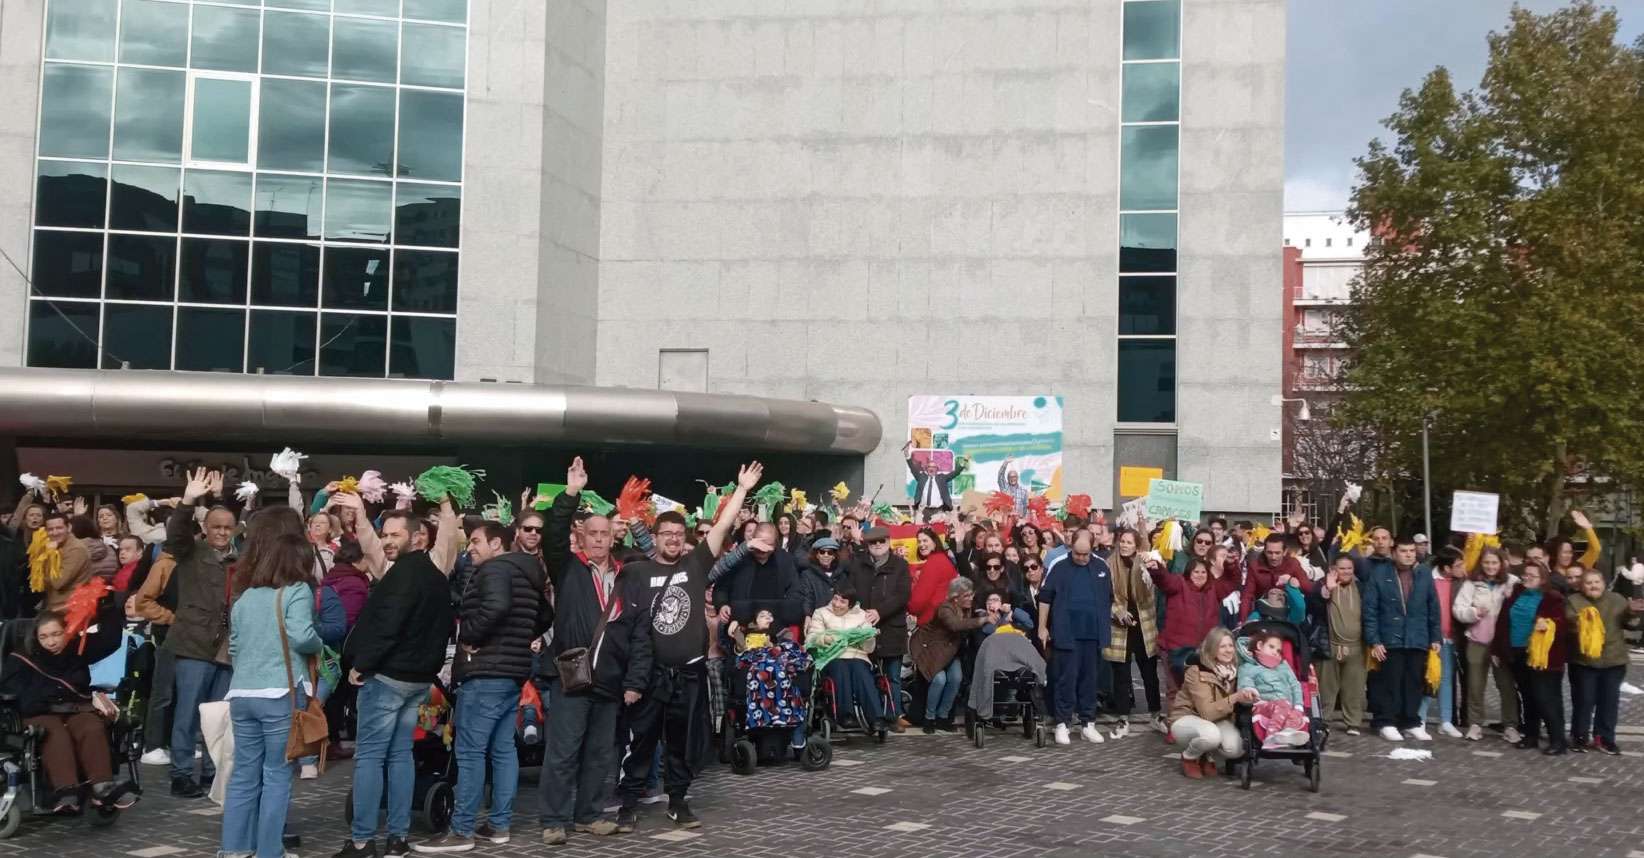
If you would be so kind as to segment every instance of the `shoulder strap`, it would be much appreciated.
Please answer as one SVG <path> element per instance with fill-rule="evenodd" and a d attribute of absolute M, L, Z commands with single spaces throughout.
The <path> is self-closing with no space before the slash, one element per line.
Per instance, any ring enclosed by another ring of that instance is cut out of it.
<path fill-rule="evenodd" d="M 71 684 L 64 680 L 48 673 L 32 661 L 24 656 L 20 653 L 15 651 L 9 654 L 34 670 L 44 677 L 61 685 L 77 696 L 88 697 L 89 695 L 82 693 Z"/>
<path fill-rule="evenodd" d="M 274 604 L 281 644 L 281 652 L 287 677 L 288 689 L 293 689 L 290 698 L 292 712 L 296 712 L 296 695 L 294 691 L 295 684 L 290 656 L 290 646 L 283 614 L 283 596 L 284 586 L 277 589 Z"/>

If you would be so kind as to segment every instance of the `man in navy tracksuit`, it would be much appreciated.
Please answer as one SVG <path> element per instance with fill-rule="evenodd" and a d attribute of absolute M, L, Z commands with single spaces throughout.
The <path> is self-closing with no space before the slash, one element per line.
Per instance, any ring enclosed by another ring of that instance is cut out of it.
<path fill-rule="evenodd" d="M 1372 530 L 1373 555 L 1358 560 L 1358 577 L 1363 590 L 1363 643 L 1381 666 L 1371 673 L 1367 684 L 1373 729 L 1388 741 L 1401 741 L 1406 737 L 1423 741 L 1432 739 L 1417 715 L 1423 695 L 1428 652 L 1441 648 L 1441 613 L 1436 590 L 1429 569 L 1417 564 L 1415 543 L 1407 537 L 1398 538 L 1389 557 L 1385 547 L 1392 541 L 1385 527 Z"/>
<path fill-rule="evenodd" d="M 1112 583 L 1109 565 L 1093 553 L 1094 539 L 1087 530 L 1076 531 L 1069 555 L 1050 569 L 1039 593 L 1039 636 L 1046 649 L 1055 651 L 1054 692 L 1055 741 L 1059 744 L 1070 744 L 1068 725 L 1076 714 L 1084 724 L 1081 734 L 1091 743 L 1104 741 L 1094 722 L 1099 672 L 1104 667 L 1100 651 L 1108 644 L 1111 633 Z"/>

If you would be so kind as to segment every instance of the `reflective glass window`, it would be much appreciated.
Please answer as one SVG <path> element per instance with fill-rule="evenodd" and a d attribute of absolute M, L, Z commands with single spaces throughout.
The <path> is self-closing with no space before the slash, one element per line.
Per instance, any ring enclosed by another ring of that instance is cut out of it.
<path fill-rule="evenodd" d="M 394 88 L 347 84 L 332 84 L 331 96 L 329 159 L 329 172 L 388 176 L 393 158 L 395 93 Z"/>
<path fill-rule="evenodd" d="M 103 224 L 104 207 L 107 195 L 107 166 L 101 163 L 50 161 L 38 161 L 35 215 L 36 225 L 51 226 L 101 228 Z"/>
<path fill-rule="evenodd" d="M 246 302 L 247 275 L 249 255 L 249 242 L 234 240 L 183 238 L 179 282 L 179 300 L 184 302 L 242 304 Z"/>
<path fill-rule="evenodd" d="M 256 242 L 253 247 L 251 304 L 258 305 L 285 306 L 315 308 L 318 302 L 320 247 L 311 245 L 264 242 Z"/>
<path fill-rule="evenodd" d="M 269 11 L 265 15 L 263 29 L 263 73 L 268 74 L 325 77 L 327 70 L 330 16 Z"/>
<path fill-rule="evenodd" d="M 173 308 L 169 306 L 109 303 L 104 306 L 103 339 L 103 369 L 120 369 L 123 361 L 131 369 L 166 370 L 171 368 Z"/>
<path fill-rule="evenodd" d="M 456 88 L 462 88 L 464 81 L 465 42 L 466 31 L 460 28 L 421 24 L 407 23 L 403 29 L 403 48 L 401 58 L 400 82 L 404 84 Z"/>
<path fill-rule="evenodd" d="M 34 367 L 73 368 L 97 368 L 99 325 L 99 304 L 86 302 L 56 302 L 44 300 L 30 300 L 29 305 L 27 364 Z"/>
<path fill-rule="evenodd" d="M 332 53 L 332 76 L 336 78 L 391 83 L 395 82 L 398 51 L 398 22 L 348 18 L 339 16 L 334 19 Z"/>
<path fill-rule="evenodd" d="M 1122 335 L 1170 335 L 1176 332 L 1176 277 L 1120 277 L 1118 333 Z"/>
<path fill-rule="evenodd" d="M 395 250 L 393 310 L 432 313 L 455 313 L 458 282 L 458 254 L 449 252 L 406 250 Z"/>
<path fill-rule="evenodd" d="M 1176 376 L 1175 367 L 1176 345 L 1174 340 L 1120 339 L 1118 345 L 1118 421 L 1123 422 L 1146 422 L 1169 423 L 1175 421 L 1175 398 Z"/>
<path fill-rule="evenodd" d="M 114 58 L 114 40 L 117 11 L 117 0 L 52 0 L 47 18 L 45 56 L 52 59 L 112 62 Z"/>
<path fill-rule="evenodd" d="M 455 319 L 396 316 L 392 318 L 392 348 L 390 354 L 388 374 L 393 377 L 451 380 L 454 376 Z"/>
<path fill-rule="evenodd" d="M 173 301 L 177 238 L 173 236 L 150 236 L 113 233 L 108 238 L 107 283 L 106 299 L 156 301 Z"/>
<path fill-rule="evenodd" d="M 252 99 L 255 82 L 250 80 L 203 77 L 195 77 L 190 158 L 194 160 L 232 164 L 244 164 L 250 161 Z"/>
<path fill-rule="evenodd" d="M 289 176 L 258 173 L 256 190 L 254 231 L 257 236 L 291 238 L 319 238 L 321 206 L 323 195 L 323 180 L 318 177 Z"/>
<path fill-rule="evenodd" d="M 1120 207 L 1125 210 L 1175 209 L 1177 205 L 1178 155 L 1178 125 L 1124 127 L 1121 134 Z"/>
<path fill-rule="evenodd" d="M 389 249 L 364 247 L 358 248 L 329 247 L 325 250 L 324 273 L 324 307 L 334 309 L 386 310 L 388 304 L 389 274 Z"/>
<path fill-rule="evenodd" d="M 321 344 L 319 374 L 325 376 L 379 377 L 385 376 L 385 365 L 387 316 L 378 315 L 360 315 L 333 313 L 324 313 L 322 317 L 319 338 Z"/>
<path fill-rule="evenodd" d="M 387 182 L 330 179 L 328 183 L 325 220 L 325 239 L 332 240 L 387 243 L 389 239 L 392 184 Z"/>
<path fill-rule="evenodd" d="M 434 247 L 457 247 L 460 233 L 460 187 L 447 185 L 426 185 L 401 182 L 398 186 L 395 208 L 394 240 L 396 244 Z"/>
<path fill-rule="evenodd" d="M 110 228 L 150 231 L 176 232 L 178 228 L 178 203 L 180 172 L 178 168 L 128 165 L 114 165 L 112 177 Z"/>
<path fill-rule="evenodd" d="M 44 157 L 77 157 L 106 158 L 112 106 L 113 68 L 47 63 L 44 67 L 40 113 L 39 154 Z"/>
<path fill-rule="evenodd" d="M 118 160 L 151 161 L 179 163 L 182 153 L 183 123 L 186 80 L 186 72 L 132 68 L 120 68 L 118 76 L 113 155 Z"/>
<path fill-rule="evenodd" d="M 401 89 L 400 99 L 398 176 L 445 181 L 456 181 L 461 179 L 463 136 L 463 98 L 460 94 Z"/>
<path fill-rule="evenodd" d="M 260 10 L 242 9 L 196 4 L 193 8 L 192 50 L 190 64 L 192 68 L 242 72 L 257 72 Z"/>
<path fill-rule="evenodd" d="M 123 63 L 180 67 L 185 66 L 188 42 L 188 10 L 173 3 L 158 2 L 154 0 L 125 0 L 121 10 L 119 59 Z"/>
<path fill-rule="evenodd" d="M 260 310 L 251 310 L 247 372 L 268 374 L 313 375 L 315 371 L 314 357 L 316 344 L 316 313 Z"/>
<path fill-rule="evenodd" d="M 336 0 L 335 7 L 336 12 L 346 14 L 358 14 L 394 17 L 400 15 L 400 0 Z"/>
<path fill-rule="evenodd" d="M 325 137 L 326 83 L 277 79 L 264 79 L 260 82 L 259 105 L 258 169 L 320 172 L 324 169 Z"/>
<path fill-rule="evenodd" d="M 1147 0 L 1147 2 L 1125 2 L 1123 18 L 1123 56 L 1124 60 L 1175 59 L 1179 57 L 1180 29 L 1179 0 Z"/>
<path fill-rule="evenodd" d="M 331 0 L 265 0 L 265 5 L 272 8 L 277 7 L 281 8 L 326 11 L 331 10 Z"/>
<path fill-rule="evenodd" d="M 217 309 L 182 307 L 177 310 L 177 326 L 174 369 L 190 371 L 242 372 L 244 364 L 244 344 L 246 313 L 245 309 Z"/>
<path fill-rule="evenodd" d="M 1144 122 L 1175 121 L 1179 119 L 1180 63 L 1133 63 L 1123 65 L 1122 122 Z"/>
<path fill-rule="evenodd" d="M 403 16 L 408 19 L 429 20 L 457 23 L 465 23 L 467 0 L 404 0 Z"/>
<path fill-rule="evenodd" d="M 36 229 L 34 239 L 30 280 L 37 293 L 50 296 L 96 298 L 100 296 L 103 255 L 103 235 L 99 233 L 69 232 Z"/>
<path fill-rule="evenodd" d="M 1121 236 L 1119 270 L 1123 272 L 1175 272 L 1177 264 L 1177 214 L 1125 214 L 1120 217 Z"/>
<path fill-rule="evenodd" d="M 246 236 L 249 231 L 251 217 L 252 177 L 250 173 L 198 170 L 186 171 L 184 182 L 183 232 Z"/>

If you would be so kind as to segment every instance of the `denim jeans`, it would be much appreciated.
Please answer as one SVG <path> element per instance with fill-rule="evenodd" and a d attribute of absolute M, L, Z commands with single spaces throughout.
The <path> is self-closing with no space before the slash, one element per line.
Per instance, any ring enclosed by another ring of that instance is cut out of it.
<path fill-rule="evenodd" d="M 510 826 L 513 800 L 517 791 L 519 771 L 518 755 L 514 740 L 515 722 L 521 690 L 519 682 L 509 678 L 483 677 L 462 681 L 457 691 L 454 750 L 458 768 L 455 802 L 450 831 L 461 836 L 472 836 L 485 786 L 488 759 L 491 767 L 492 793 L 488 821 L 493 828 L 506 831 Z"/>
<path fill-rule="evenodd" d="M 927 695 L 927 723 L 933 718 L 946 718 L 951 714 L 962 680 L 962 666 L 957 656 L 943 670 L 938 672 L 931 678 Z"/>
<path fill-rule="evenodd" d="M 387 833 L 389 837 L 405 838 L 409 830 L 415 773 L 412 751 L 418 708 L 428 698 L 429 686 L 422 684 L 402 682 L 377 675 L 359 687 L 356 705 L 357 728 L 353 775 L 353 818 L 350 837 L 363 844 L 375 836 L 387 772 Z"/>
<path fill-rule="evenodd" d="M 1454 704 L 1453 683 L 1455 668 L 1455 658 L 1454 645 L 1449 639 L 1442 642 L 1440 655 L 1442 667 L 1442 673 L 1437 696 L 1424 696 L 1418 708 L 1418 719 L 1425 724 L 1432 703 L 1437 700 L 1439 708 L 1439 723 L 1454 723 Z"/>
<path fill-rule="evenodd" d="M 286 695 L 276 698 L 237 697 L 230 701 L 231 724 L 235 743 L 232 771 L 224 795 L 221 849 L 225 855 L 255 855 L 259 858 L 282 858 L 285 854 L 282 839 L 291 797 L 293 766 L 284 756 L 291 722 L 292 699 Z M 296 693 L 299 708 L 305 704 L 300 689 Z M 179 666 L 188 659 L 178 659 Z"/>
<path fill-rule="evenodd" d="M 886 708 L 889 718 L 894 719 L 899 718 L 903 713 L 901 697 L 902 679 L 902 656 L 879 658 L 882 673 L 886 676 L 889 686 L 889 698 Z"/>
<path fill-rule="evenodd" d="M 174 707 L 171 734 L 171 775 L 173 779 L 193 777 L 196 747 L 195 735 L 199 726 L 199 704 L 222 700 L 227 693 L 231 675 L 230 668 L 211 661 L 177 656 L 174 661 L 173 672 L 175 683 Z M 201 755 L 201 780 L 214 776 L 214 767 L 208 755 Z"/>

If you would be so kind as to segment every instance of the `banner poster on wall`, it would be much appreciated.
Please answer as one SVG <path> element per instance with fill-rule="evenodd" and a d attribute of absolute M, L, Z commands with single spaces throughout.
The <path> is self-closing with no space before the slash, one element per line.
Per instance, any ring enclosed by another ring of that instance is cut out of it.
<path fill-rule="evenodd" d="M 958 471 L 951 484 L 951 494 L 956 500 L 967 491 L 990 493 L 999 489 L 1008 472 L 1016 472 L 1018 483 L 1055 501 L 1062 500 L 1065 490 L 1062 443 L 1063 397 L 1048 395 L 999 396 L 937 395 L 910 395 L 908 405 L 909 438 L 913 443 L 912 457 L 919 468 L 928 460 L 946 466 L 948 454 L 954 457 L 950 468 Z M 911 472 L 905 476 L 906 497 L 914 498 L 915 482 Z M 1000 470 L 1008 460 L 1010 465 L 1004 474 Z"/>

